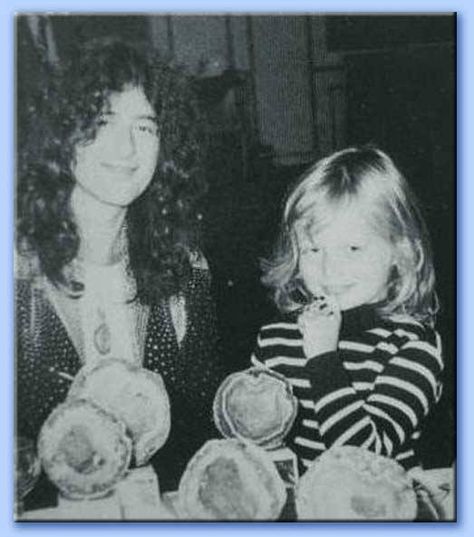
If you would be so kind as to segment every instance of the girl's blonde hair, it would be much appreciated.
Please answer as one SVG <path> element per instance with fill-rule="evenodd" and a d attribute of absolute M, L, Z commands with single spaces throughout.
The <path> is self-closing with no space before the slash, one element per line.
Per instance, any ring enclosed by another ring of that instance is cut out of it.
<path fill-rule="evenodd" d="M 354 201 L 363 202 L 367 209 L 366 214 L 377 233 L 393 245 L 395 261 L 389 277 L 386 301 L 377 305 L 379 313 L 384 317 L 409 316 L 419 321 L 432 324 L 438 308 L 435 286 L 435 277 L 427 229 L 414 195 L 406 181 L 389 156 L 376 147 L 367 146 L 359 148 L 348 148 L 337 152 L 317 162 L 298 181 L 286 199 L 279 238 L 271 256 L 262 261 L 263 276 L 261 281 L 270 288 L 273 300 L 281 312 L 289 312 L 299 308 L 305 293 L 298 270 L 298 234 L 303 230 L 312 230 L 328 219 L 328 209 Z"/>

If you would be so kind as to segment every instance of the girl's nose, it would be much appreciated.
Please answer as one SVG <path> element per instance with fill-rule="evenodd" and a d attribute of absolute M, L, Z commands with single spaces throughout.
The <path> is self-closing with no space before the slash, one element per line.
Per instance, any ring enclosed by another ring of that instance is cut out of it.
<path fill-rule="evenodd" d="M 326 251 L 323 252 L 322 267 L 323 274 L 325 281 L 330 281 L 335 279 L 344 274 L 346 267 L 344 260 L 340 254 L 336 252 Z"/>

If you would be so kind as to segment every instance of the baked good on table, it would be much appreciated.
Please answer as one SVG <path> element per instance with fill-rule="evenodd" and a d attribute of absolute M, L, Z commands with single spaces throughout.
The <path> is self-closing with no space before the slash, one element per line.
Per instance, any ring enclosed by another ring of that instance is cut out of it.
<path fill-rule="evenodd" d="M 271 370 L 259 367 L 253 367 L 242 371 L 230 374 L 221 384 L 216 394 L 213 405 L 213 413 L 216 426 L 225 437 L 234 437 L 249 441 L 266 448 L 272 448 L 280 445 L 294 422 L 297 410 L 297 401 L 293 394 L 291 385 L 285 377 Z"/>
<path fill-rule="evenodd" d="M 133 452 L 136 466 L 140 466 L 146 464 L 154 453 L 166 442 L 170 429 L 170 405 L 168 395 L 162 377 L 158 374 L 125 361 L 111 358 L 104 360 L 93 366 L 84 366 L 74 380 L 69 391 L 68 399 L 86 399 L 91 400 L 123 421 L 133 441 Z"/>
<path fill-rule="evenodd" d="M 268 458 L 265 451 L 257 446 L 234 439 L 217 439 L 206 442 L 190 461 L 181 479 L 178 493 L 177 508 L 180 518 L 194 520 L 273 520 L 278 518 L 286 500 L 285 487 L 273 464 Z"/>
<path fill-rule="evenodd" d="M 295 498 L 297 518 L 302 520 L 415 520 L 417 511 L 417 502 L 411 479 L 402 467 L 394 460 L 355 446 L 343 446 L 330 449 L 317 458 L 299 481 L 295 491 Z"/>
<path fill-rule="evenodd" d="M 125 475 L 130 463 L 132 450 L 131 441 L 126 432 L 125 425 L 113 416 L 90 401 L 79 400 L 61 403 L 49 416 L 41 428 L 38 443 L 38 451 L 41 463 L 48 477 L 66 497 L 73 499 L 91 498 L 103 496 L 113 488 Z"/>

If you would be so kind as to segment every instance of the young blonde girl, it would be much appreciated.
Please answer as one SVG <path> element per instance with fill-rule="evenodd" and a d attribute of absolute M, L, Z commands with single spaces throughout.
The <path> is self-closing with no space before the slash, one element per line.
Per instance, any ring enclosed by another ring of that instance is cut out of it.
<path fill-rule="evenodd" d="M 360 446 L 395 459 L 408 469 L 418 465 L 417 447 L 424 421 L 441 394 L 442 384 L 440 378 L 443 367 L 440 337 L 433 327 L 437 308 L 434 273 L 425 225 L 407 183 L 390 158 L 378 148 L 365 147 L 345 149 L 319 161 L 301 178 L 286 200 L 279 241 L 271 258 L 265 261 L 263 282 L 270 288 L 274 302 L 283 315 L 282 319 L 261 328 L 252 364 L 274 369 L 288 378 L 299 401 L 299 413 L 288 442 L 299 458 L 301 472 L 321 453 L 332 446 L 347 444 Z"/>

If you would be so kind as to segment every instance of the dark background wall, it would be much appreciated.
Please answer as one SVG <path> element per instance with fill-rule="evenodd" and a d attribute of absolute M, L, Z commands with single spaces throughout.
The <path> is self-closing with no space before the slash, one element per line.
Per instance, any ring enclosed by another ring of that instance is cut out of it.
<path fill-rule="evenodd" d="M 206 223 L 205 252 L 211 265 L 221 328 L 226 347 L 229 370 L 246 367 L 259 326 L 275 313 L 260 284 L 259 258 L 267 252 L 277 228 L 283 195 L 290 184 L 313 160 L 348 145 L 373 142 L 389 153 L 405 173 L 421 203 L 431 232 L 441 305 L 438 327 L 443 336 L 447 366 L 445 393 L 427 428 L 425 460 L 428 466 L 446 465 L 454 458 L 455 334 L 455 15 L 369 16 L 225 16 L 63 16 L 19 18 L 19 92 L 28 90 L 28 83 L 35 83 L 35 56 L 31 52 L 31 42 L 49 56 L 50 61 L 58 61 L 70 54 L 74 42 L 100 35 L 114 35 L 145 42 L 181 64 L 195 79 L 209 116 L 208 135 L 211 149 L 207 165 L 210 188 L 204 212 Z"/>

